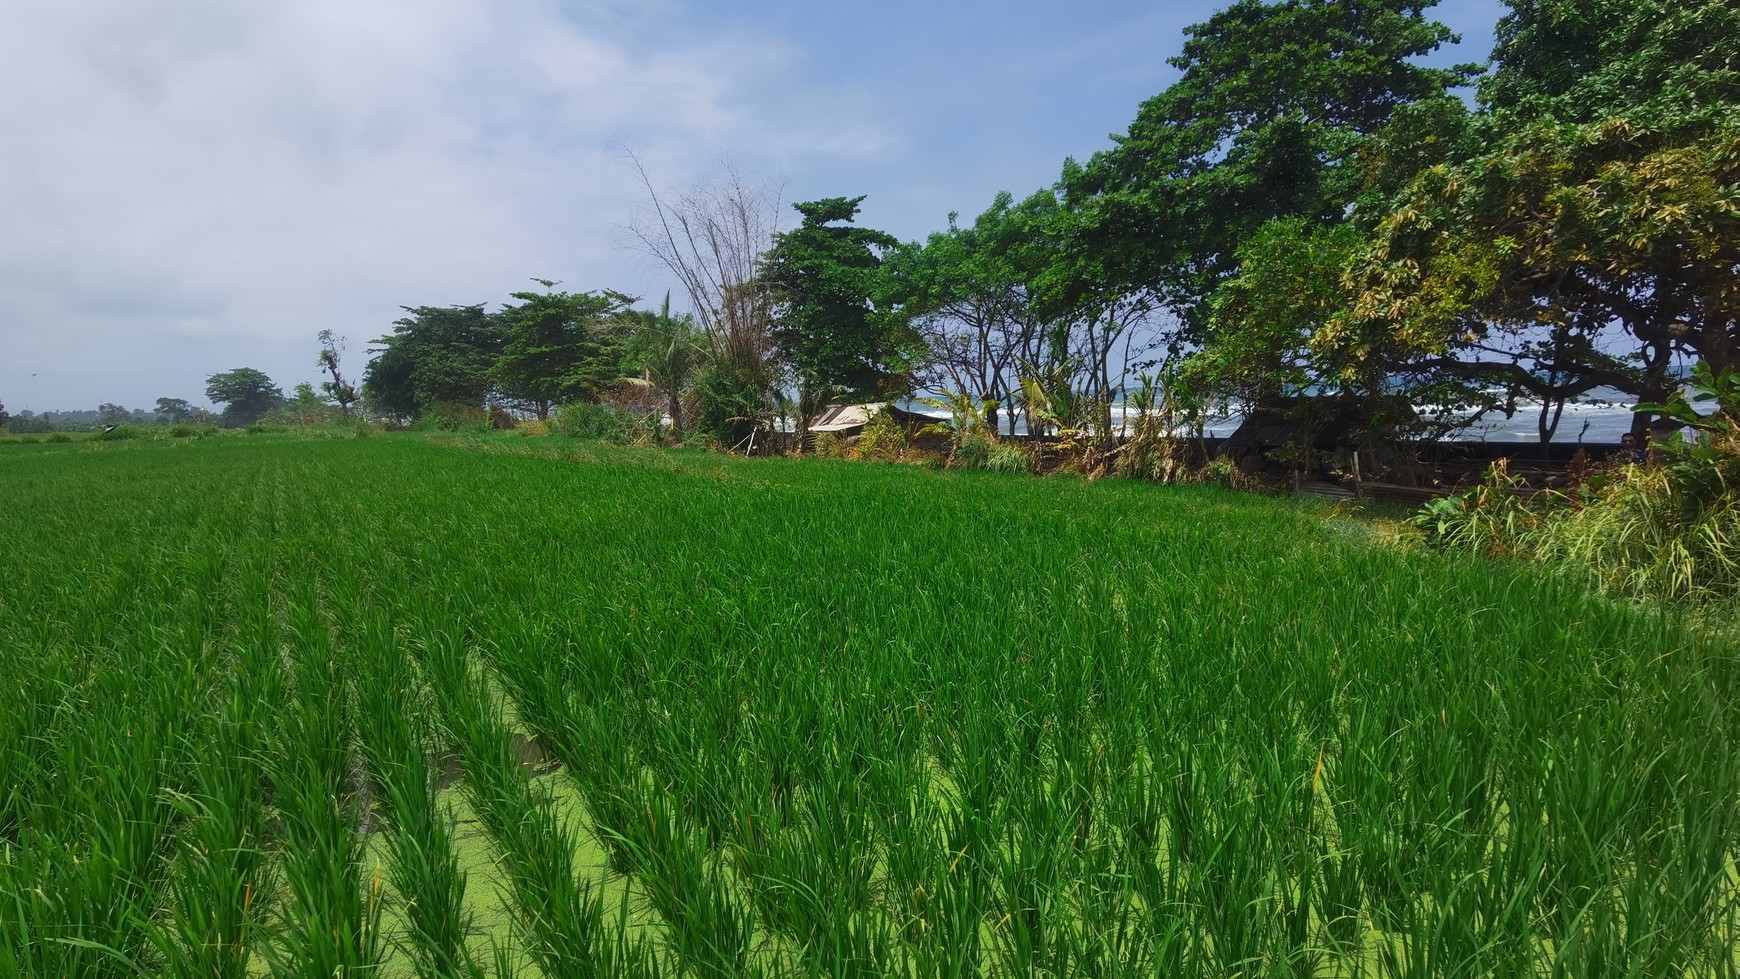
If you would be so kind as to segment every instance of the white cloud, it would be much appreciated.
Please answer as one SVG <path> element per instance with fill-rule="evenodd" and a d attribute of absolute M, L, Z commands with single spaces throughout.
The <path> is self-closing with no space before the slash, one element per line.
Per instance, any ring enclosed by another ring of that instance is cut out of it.
<path fill-rule="evenodd" d="M 399 304 L 496 301 L 534 275 L 561 278 L 571 287 L 661 291 L 665 286 L 612 248 L 611 223 L 627 220 L 641 191 L 607 147 L 616 134 L 635 140 L 661 180 L 687 181 L 720 152 L 808 147 L 812 153 L 863 153 L 892 141 L 859 115 L 803 113 L 810 122 L 789 129 L 757 99 L 802 60 L 788 45 L 744 35 L 670 40 L 640 48 L 583 25 L 553 0 L 303 0 L 272 5 L 196 0 L 139 4 L 60 0 L 6 6 L 0 24 L 0 203 L 0 395 L 11 409 L 67 407 L 103 399 L 144 405 L 159 394 L 198 397 L 204 373 L 244 364 L 260 366 L 286 385 L 311 374 L 313 335 L 326 326 L 351 335 L 354 349 L 386 329 Z M 621 36 L 632 15 L 602 6 L 589 12 Z"/>

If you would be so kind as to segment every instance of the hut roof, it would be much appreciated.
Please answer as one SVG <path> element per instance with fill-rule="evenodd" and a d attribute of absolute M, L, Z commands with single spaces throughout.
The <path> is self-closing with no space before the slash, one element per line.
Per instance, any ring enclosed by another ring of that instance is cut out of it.
<path fill-rule="evenodd" d="M 878 413 L 888 412 L 902 426 L 909 427 L 947 420 L 905 410 L 888 402 L 833 406 L 826 409 L 811 422 L 808 430 L 813 433 L 828 432 L 849 432 L 863 427 Z"/>

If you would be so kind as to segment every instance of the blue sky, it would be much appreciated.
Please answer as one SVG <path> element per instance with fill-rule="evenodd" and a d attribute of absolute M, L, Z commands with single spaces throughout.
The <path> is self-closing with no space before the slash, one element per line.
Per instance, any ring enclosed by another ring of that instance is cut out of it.
<path fill-rule="evenodd" d="M 347 336 L 358 368 L 366 341 L 387 331 L 401 304 L 496 303 L 537 276 L 560 279 L 568 289 L 612 288 L 656 298 L 674 283 L 619 244 L 643 194 L 616 146 L 633 146 L 659 186 L 675 190 L 711 176 L 724 156 L 749 175 L 784 178 L 787 200 L 868 194 L 861 221 L 911 239 L 942 227 L 950 210 L 973 216 L 1004 188 L 1021 195 L 1052 183 L 1065 156 L 1087 157 L 1129 124 L 1139 103 L 1168 84 L 1183 27 L 1209 16 L 1217 3 L 938 3 L 822 4 L 780 0 L 725 5 L 669 0 L 303 0 L 240 5 L 230 0 L 63 0 L 0 6 L 0 284 L 0 398 L 11 411 L 94 407 L 101 400 L 148 408 L 161 395 L 202 402 L 205 375 L 237 366 L 260 367 L 285 387 L 314 378 L 315 333 L 327 327 Z M 1445 0 L 1434 13 L 1465 37 L 1442 61 L 1484 61 L 1501 7 L 1495 0 Z"/>

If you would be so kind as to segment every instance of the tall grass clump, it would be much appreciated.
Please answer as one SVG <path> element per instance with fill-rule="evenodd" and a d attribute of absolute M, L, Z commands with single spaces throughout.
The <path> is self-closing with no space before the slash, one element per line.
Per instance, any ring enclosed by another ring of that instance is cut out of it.
<path fill-rule="evenodd" d="M 549 432 L 556 435 L 577 439 L 602 441 L 624 444 L 635 441 L 638 433 L 645 428 L 638 416 L 631 412 L 592 402 L 582 401 L 564 405 L 557 410 L 549 422 Z"/>
<path fill-rule="evenodd" d="M 1567 492 L 1545 491 L 1530 494 L 1496 464 L 1481 485 L 1463 495 L 1429 503 L 1414 520 L 1431 544 L 1493 555 L 1514 556 L 1579 579 L 1620 598 L 1706 605 L 1740 597 L 1740 440 L 1706 440 L 1698 445 L 1668 445 L 1649 463 L 1614 463 Z"/>

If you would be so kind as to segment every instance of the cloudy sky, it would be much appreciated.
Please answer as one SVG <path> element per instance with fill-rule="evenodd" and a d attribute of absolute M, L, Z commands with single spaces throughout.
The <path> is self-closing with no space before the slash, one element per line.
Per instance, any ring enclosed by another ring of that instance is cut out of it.
<path fill-rule="evenodd" d="M 536 277 L 560 279 L 569 290 L 612 288 L 657 299 L 674 283 L 617 243 L 644 195 L 619 148 L 633 147 L 659 186 L 678 189 L 712 174 L 723 157 L 751 175 L 784 177 L 788 200 L 867 193 L 862 222 L 914 239 L 942 226 L 950 210 L 976 215 L 1000 188 L 1022 195 L 1054 182 L 1064 156 L 1087 157 L 1129 124 L 1138 103 L 1169 83 L 1182 28 L 1209 15 L 1218 2 L 899 0 L 859 4 L 761 0 L 729 4 L 679 0 L 15 0 L 0 5 L 0 399 L 11 411 L 93 408 L 102 400 L 148 409 L 160 395 L 202 402 L 206 375 L 242 365 L 263 369 L 284 387 L 315 378 L 315 333 L 328 328 L 349 337 L 354 366 L 405 305 L 498 302 Z M 1499 0 L 1445 0 L 1436 13 L 1465 37 L 1445 61 L 1484 61 Z"/>

